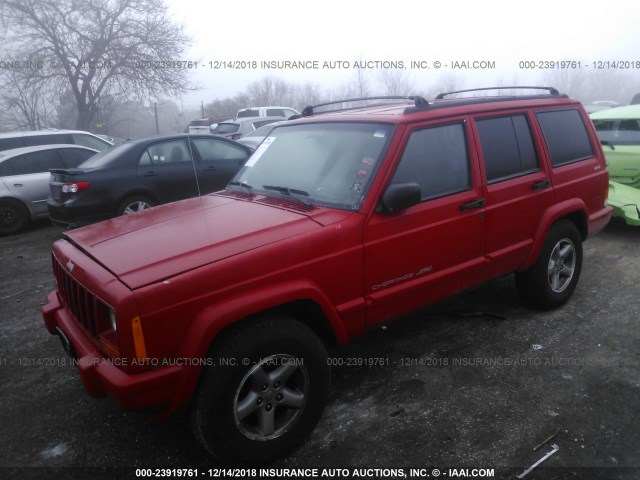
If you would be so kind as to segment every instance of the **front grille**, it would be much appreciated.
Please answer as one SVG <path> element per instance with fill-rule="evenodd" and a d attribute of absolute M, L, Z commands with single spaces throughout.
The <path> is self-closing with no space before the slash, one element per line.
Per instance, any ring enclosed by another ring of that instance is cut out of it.
<path fill-rule="evenodd" d="M 98 301 L 93 293 L 92 293 L 71 276 L 59 261 L 53 255 L 53 270 L 58 286 L 58 291 L 64 304 L 73 315 L 76 321 L 95 338 L 98 338 L 96 323 L 98 312 Z"/>

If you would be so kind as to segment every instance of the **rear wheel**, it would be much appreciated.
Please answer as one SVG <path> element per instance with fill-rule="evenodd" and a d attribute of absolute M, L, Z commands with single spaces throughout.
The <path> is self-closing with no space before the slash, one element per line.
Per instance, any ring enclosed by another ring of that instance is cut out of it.
<path fill-rule="evenodd" d="M 555 308 L 565 303 L 571 296 L 578 282 L 582 265 L 583 254 L 581 237 L 575 225 L 567 220 L 561 220 L 553 225 L 549 232 L 535 264 L 528 271 L 516 273 L 516 282 L 519 292 L 525 303 L 532 307 L 544 310 Z"/>
<path fill-rule="evenodd" d="M 29 214 L 27 208 L 19 202 L 14 200 L 7 199 L 0 201 L 0 234 L 4 235 L 17 233 L 27 225 L 29 221 Z"/>
<path fill-rule="evenodd" d="M 330 370 L 327 364 L 327 353 L 321 341 L 308 327 L 289 317 L 275 316 L 260 319 L 237 329 L 215 346 L 208 357 L 215 365 L 205 368 L 193 409 L 193 425 L 196 436 L 209 453 L 227 463 L 260 464 L 287 455 L 311 432 L 321 415 L 327 399 L 330 383 Z"/>
<path fill-rule="evenodd" d="M 134 197 L 130 197 L 121 202 L 118 209 L 118 215 L 126 215 L 138 212 L 155 206 L 155 203 L 147 198 L 142 196 L 136 196 Z"/>

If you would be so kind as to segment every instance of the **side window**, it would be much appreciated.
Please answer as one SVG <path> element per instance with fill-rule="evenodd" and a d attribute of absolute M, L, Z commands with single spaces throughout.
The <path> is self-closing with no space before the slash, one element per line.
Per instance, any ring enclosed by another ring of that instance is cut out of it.
<path fill-rule="evenodd" d="M 73 168 L 77 167 L 86 160 L 96 154 L 93 151 L 79 148 L 64 148 L 62 149 L 58 149 L 58 152 L 61 158 L 65 168 Z"/>
<path fill-rule="evenodd" d="M 487 182 L 491 183 L 519 176 L 539 170 L 539 165 L 527 119 L 524 115 L 515 115 L 506 117 L 478 120 L 477 124 L 485 165 Z"/>
<path fill-rule="evenodd" d="M 266 116 L 277 116 L 284 117 L 286 116 L 284 110 L 282 109 L 277 109 L 271 108 L 273 109 L 267 109 L 266 112 Z"/>
<path fill-rule="evenodd" d="M 26 146 L 34 146 L 54 144 L 69 144 L 73 143 L 71 136 L 68 134 L 51 134 L 49 135 L 43 135 L 25 136 L 24 141 Z"/>
<path fill-rule="evenodd" d="M 191 161 L 191 155 L 186 143 L 182 140 L 176 140 L 159 143 L 149 146 L 142 155 L 139 161 L 139 165 L 147 165 L 151 164 L 156 165 L 160 165 L 172 163 L 187 162 Z"/>
<path fill-rule="evenodd" d="M 433 127 L 413 132 L 408 141 L 398 167 L 392 179 L 392 183 L 418 182 L 422 191 L 422 200 L 431 199 L 467 190 L 471 188 L 469 161 L 463 124 L 452 124 L 443 126 Z"/>
<path fill-rule="evenodd" d="M 101 151 L 111 146 L 108 142 L 87 134 L 72 134 L 73 143 L 91 148 Z"/>
<path fill-rule="evenodd" d="M 572 110 L 546 111 L 537 113 L 537 117 L 543 132 L 544 137 L 550 154 L 552 163 L 554 167 L 560 166 L 593 157 L 594 153 L 583 121 L 577 108 Z"/>
<path fill-rule="evenodd" d="M 220 140 L 212 139 L 194 139 L 193 142 L 202 160 L 206 162 L 209 161 L 232 160 L 245 160 L 249 155 L 242 149 L 236 146 Z"/>
<path fill-rule="evenodd" d="M 15 175 L 22 175 L 46 172 L 52 168 L 64 168 L 64 166 L 54 151 L 48 150 L 36 152 L 20 155 L 9 160 L 12 169 Z"/>
<path fill-rule="evenodd" d="M 14 174 L 12 166 L 9 160 L 1 162 L 0 163 L 0 177 L 10 176 Z"/>
<path fill-rule="evenodd" d="M 25 146 L 23 137 L 9 137 L 11 138 L 0 139 L 0 150 L 6 150 L 23 147 Z"/>

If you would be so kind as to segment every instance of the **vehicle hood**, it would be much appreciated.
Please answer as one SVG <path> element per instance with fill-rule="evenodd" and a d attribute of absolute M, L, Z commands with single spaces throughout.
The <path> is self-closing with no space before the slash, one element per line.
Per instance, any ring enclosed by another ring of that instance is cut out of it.
<path fill-rule="evenodd" d="M 202 266 L 272 243 L 322 227 L 321 223 L 314 220 L 307 214 L 258 203 L 211 195 L 165 205 L 70 231 L 65 233 L 65 237 L 111 272 L 131 289 L 136 289 Z"/>

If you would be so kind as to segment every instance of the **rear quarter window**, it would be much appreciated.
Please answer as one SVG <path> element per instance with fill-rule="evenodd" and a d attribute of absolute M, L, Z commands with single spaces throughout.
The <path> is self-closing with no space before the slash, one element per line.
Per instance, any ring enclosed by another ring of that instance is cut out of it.
<path fill-rule="evenodd" d="M 580 113 L 577 109 L 570 109 L 566 110 L 558 110 L 537 112 L 538 121 L 542 129 L 545 141 L 554 167 L 560 166 L 587 159 L 593 157 L 594 153 L 585 125 Z"/>
<path fill-rule="evenodd" d="M 74 143 L 74 142 L 70 134 L 52 134 L 48 135 L 38 135 L 28 136 L 24 137 L 25 145 L 28 146 L 34 146 L 54 144 L 70 144 Z"/>
<path fill-rule="evenodd" d="M 2 151 L 11 149 L 24 147 L 25 145 L 23 137 L 14 137 L 8 138 L 0 139 L 0 151 Z"/>

